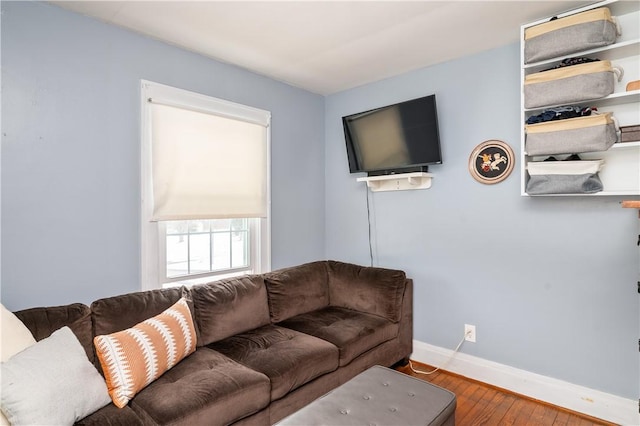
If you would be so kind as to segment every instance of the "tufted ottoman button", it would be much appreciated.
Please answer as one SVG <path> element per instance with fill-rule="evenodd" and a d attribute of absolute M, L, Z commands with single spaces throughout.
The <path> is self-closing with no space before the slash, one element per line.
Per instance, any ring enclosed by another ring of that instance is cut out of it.
<path fill-rule="evenodd" d="M 365 400 L 369 400 L 372 398 L 368 395 L 364 395 L 363 398 Z"/>
<path fill-rule="evenodd" d="M 387 382 L 383 382 L 383 386 L 389 386 L 389 383 Z"/>
<path fill-rule="evenodd" d="M 410 392 L 409 391 L 408 396 L 413 397 L 415 396 L 415 393 L 414 392 Z"/>
<path fill-rule="evenodd" d="M 350 412 L 349 411 L 348 409 L 341 409 L 340 412 L 341 414 L 346 415 Z"/>

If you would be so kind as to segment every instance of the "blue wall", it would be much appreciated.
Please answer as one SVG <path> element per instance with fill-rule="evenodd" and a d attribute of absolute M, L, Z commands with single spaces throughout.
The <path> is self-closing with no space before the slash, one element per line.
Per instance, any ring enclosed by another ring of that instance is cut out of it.
<path fill-rule="evenodd" d="M 272 111 L 272 267 L 277 268 L 324 257 L 324 133 L 322 97 L 71 12 L 44 3 L 2 2 L 2 285 L 2 302 L 10 309 L 75 302 L 90 302 L 96 298 L 140 290 L 140 192 L 139 91 L 141 78 Z"/>
<path fill-rule="evenodd" d="M 375 265 L 404 269 L 415 281 L 415 339 L 452 349 L 462 336 L 464 323 L 477 325 L 478 343 L 463 345 L 464 353 L 633 399 L 638 395 L 639 300 L 635 288 L 638 271 L 636 212 L 622 209 L 616 197 L 523 198 L 519 194 L 519 163 L 510 177 L 500 184 L 485 186 L 472 179 L 467 170 L 468 155 L 477 144 L 488 139 L 503 139 L 519 153 L 519 50 L 515 45 L 435 66 L 324 98 L 46 4 L 2 2 L 2 302 L 11 309 L 91 300 L 139 289 L 139 79 L 147 79 L 272 111 L 272 221 L 274 269 L 324 257 L 368 264 L 366 188 L 349 175 L 340 118 L 344 115 L 432 93 L 437 96 L 445 164 L 431 167 L 435 176 L 432 189 L 370 194 Z"/>
<path fill-rule="evenodd" d="M 452 350 L 463 336 L 464 323 L 477 325 L 477 343 L 463 345 L 462 351 L 489 360 L 633 399 L 638 395 L 639 298 L 635 288 L 638 277 L 637 212 L 621 208 L 617 197 L 561 197 L 529 198 L 519 196 L 519 163 L 507 180 L 495 185 L 481 185 L 470 176 L 467 166 L 469 155 L 476 145 L 491 138 L 505 141 L 520 155 L 519 46 L 511 45 L 333 95 L 326 98 L 326 249 L 328 257 L 369 264 L 369 256 L 365 184 L 349 175 L 341 125 L 341 116 L 425 95 L 436 93 L 444 164 L 430 167 L 435 176 L 429 190 L 370 193 L 375 265 L 404 269 L 415 282 L 415 339 Z"/>

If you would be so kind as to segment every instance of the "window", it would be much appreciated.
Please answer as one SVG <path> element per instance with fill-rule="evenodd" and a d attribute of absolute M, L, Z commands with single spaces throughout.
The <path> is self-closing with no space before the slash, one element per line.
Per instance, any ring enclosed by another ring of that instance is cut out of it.
<path fill-rule="evenodd" d="M 165 232 L 165 250 L 161 249 L 160 254 L 166 254 L 166 260 L 160 263 L 166 265 L 166 274 L 167 278 L 173 278 L 205 273 L 248 268 L 250 264 L 249 251 L 249 236 L 250 232 L 249 219 L 241 218 L 239 219 L 199 220 L 183 221 L 167 221 L 164 227 Z"/>
<path fill-rule="evenodd" d="M 207 281 L 240 274 L 267 272 L 270 266 L 269 197 L 269 112 L 142 80 L 141 93 L 141 137 L 142 203 L 141 216 L 142 256 L 142 289 Z"/>

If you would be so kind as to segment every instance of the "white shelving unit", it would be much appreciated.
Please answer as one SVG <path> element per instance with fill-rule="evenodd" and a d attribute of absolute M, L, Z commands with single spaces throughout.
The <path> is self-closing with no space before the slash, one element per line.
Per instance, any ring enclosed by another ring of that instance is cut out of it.
<path fill-rule="evenodd" d="M 411 173 L 403 173 L 377 176 L 363 177 L 357 178 L 357 182 L 366 182 L 369 189 L 374 192 L 419 189 L 427 189 L 431 187 L 431 181 L 434 174 L 421 172 L 413 172 Z"/>
<path fill-rule="evenodd" d="M 608 7 L 619 23 L 623 33 L 615 43 L 607 46 L 583 51 L 530 64 L 524 64 L 524 29 L 549 21 L 551 17 L 523 25 L 521 29 L 521 85 L 524 85 L 525 77 L 529 74 L 553 67 L 563 59 L 569 57 L 588 57 L 611 61 L 613 65 L 623 68 L 624 74 L 621 81 L 616 84 L 615 92 L 604 98 L 575 103 L 573 105 L 597 107 L 598 112 L 612 112 L 621 126 L 640 125 L 640 90 L 626 91 L 626 84 L 640 78 L 640 1 L 629 1 L 608 0 L 559 14 L 558 18 L 604 6 Z M 618 142 L 606 151 L 601 152 L 579 153 L 580 157 L 585 160 L 598 159 L 605 159 L 605 166 L 599 174 L 604 190 L 594 194 L 575 194 L 585 196 L 622 195 L 640 195 L 640 141 L 634 142 Z M 548 156 L 532 157 L 525 152 L 525 140 L 524 123 L 529 116 L 539 114 L 545 109 L 562 105 L 547 105 L 543 107 L 528 109 L 524 108 L 524 96 L 521 96 L 521 179 L 521 195 L 528 196 L 525 190 L 528 178 L 527 167 L 528 162 L 543 159 Z"/>

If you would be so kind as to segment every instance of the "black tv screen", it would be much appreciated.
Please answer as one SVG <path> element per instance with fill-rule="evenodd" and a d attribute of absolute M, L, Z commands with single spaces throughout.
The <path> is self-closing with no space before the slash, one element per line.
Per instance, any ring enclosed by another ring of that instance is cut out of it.
<path fill-rule="evenodd" d="M 424 166 L 442 164 L 435 95 L 431 95 L 343 117 L 343 123 L 350 173 L 366 172 L 372 174 L 400 173 Z"/>

